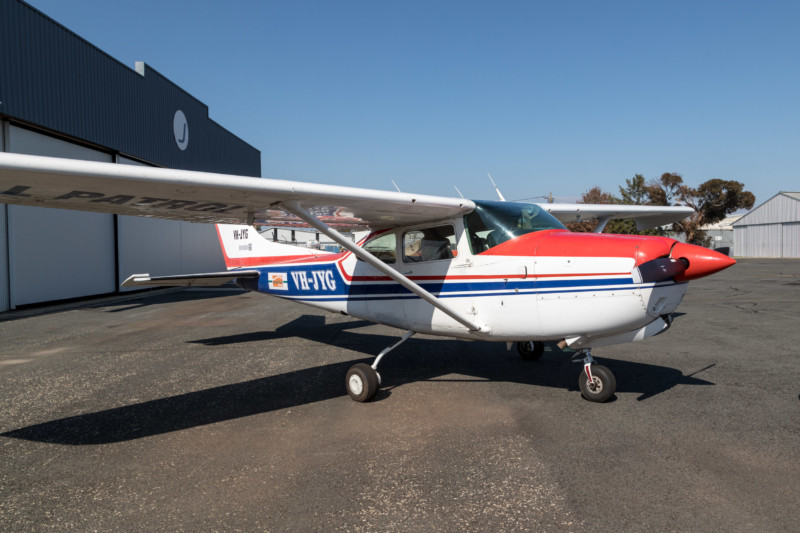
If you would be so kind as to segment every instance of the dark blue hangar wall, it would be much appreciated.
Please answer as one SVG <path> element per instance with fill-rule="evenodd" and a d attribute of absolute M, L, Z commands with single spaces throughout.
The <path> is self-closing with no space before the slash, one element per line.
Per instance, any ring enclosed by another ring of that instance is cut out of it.
<path fill-rule="evenodd" d="M 143 63 L 129 68 L 21 0 L 0 0 L 0 151 L 100 161 L 120 164 L 147 165 L 260 177 L 260 152 L 208 118 L 208 107 Z M 154 275 L 220 271 L 225 269 L 214 226 L 171 221 L 0 204 L 0 311 L 49 302 L 120 292 L 120 283 L 131 274 L 146 272 Z"/>
<path fill-rule="evenodd" d="M 146 65 L 137 63 L 135 70 L 124 65 L 25 3 L 17 0 L 0 0 L 0 115 L 11 118 L 165 167 L 228 173 L 260 177 L 260 152 L 208 118 L 208 107 Z M 186 119 L 189 138 L 185 149 L 181 150 L 173 133 L 174 118 L 177 111 L 182 111 Z"/>

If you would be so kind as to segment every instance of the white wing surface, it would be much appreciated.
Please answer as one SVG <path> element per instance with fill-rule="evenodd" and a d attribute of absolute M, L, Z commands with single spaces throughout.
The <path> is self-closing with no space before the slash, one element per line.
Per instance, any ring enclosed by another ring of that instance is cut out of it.
<path fill-rule="evenodd" d="M 391 227 L 406 224 L 427 222 L 461 215 L 474 210 L 474 203 L 467 199 L 430 196 L 377 190 L 139 166 L 84 161 L 7 153 L 0 153 L 0 202 L 14 204 L 182 220 L 194 222 L 308 227 L 300 219 L 281 208 L 280 203 L 295 201 L 329 226 L 342 230 Z"/>
<path fill-rule="evenodd" d="M 590 220 L 635 219 L 638 230 L 665 225 L 681 220 L 692 214 L 694 210 L 690 207 L 678 206 L 669 207 L 665 206 L 647 206 L 608 204 L 563 204 L 559 203 L 553 204 L 543 203 L 538 205 L 549 212 L 563 223 L 585 221 Z"/>
<path fill-rule="evenodd" d="M 306 223 L 282 208 L 281 203 L 295 201 L 319 220 L 338 230 L 376 229 L 439 220 L 466 214 L 475 208 L 475 204 L 468 199 L 433 196 L 378 190 L 140 166 L 105 163 L 7 153 L 0 153 L 0 203 L 89 211 L 210 223 L 237 224 L 259 224 L 284 227 L 309 227 Z M 667 224 L 684 218 L 694 212 L 689 207 L 673 207 L 579 204 L 537 204 L 563 222 L 595 219 L 634 218 L 639 229 Z"/>

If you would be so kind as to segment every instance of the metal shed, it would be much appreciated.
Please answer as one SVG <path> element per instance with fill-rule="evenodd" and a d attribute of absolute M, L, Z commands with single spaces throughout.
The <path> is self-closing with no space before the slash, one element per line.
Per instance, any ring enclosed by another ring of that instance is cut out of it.
<path fill-rule="evenodd" d="M 800 258 L 800 192 L 788 192 L 782 191 L 749 212 L 733 224 L 735 248 L 735 255 L 741 257 L 784 258 Z"/>

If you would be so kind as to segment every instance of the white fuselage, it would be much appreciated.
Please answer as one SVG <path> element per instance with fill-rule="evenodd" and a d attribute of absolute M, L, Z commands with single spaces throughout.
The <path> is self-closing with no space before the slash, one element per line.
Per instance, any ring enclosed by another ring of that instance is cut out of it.
<path fill-rule="evenodd" d="M 507 255 L 472 254 L 461 219 L 445 221 L 453 227 L 452 258 L 419 262 L 407 261 L 401 250 L 396 253 L 391 266 L 457 310 L 488 326 L 489 334 L 472 331 L 401 286 L 395 281 L 350 253 L 296 259 L 258 268 L 262 274 L 256 290 L 328 310 L 416 332 L 470 339 L 505 341 L 555 341 L 564 339 L 573 347 L 595 346 L 640 340 L 664 330 L 669 324 L 661 318 L 676 310 L 688 285 L 671 281 L 656 283 L 636 282 L 634 255 L 618 257 Z M 404 234 L 415 231 L 414 227 L 398 229 L 396 243 L 401 243 Z"/>

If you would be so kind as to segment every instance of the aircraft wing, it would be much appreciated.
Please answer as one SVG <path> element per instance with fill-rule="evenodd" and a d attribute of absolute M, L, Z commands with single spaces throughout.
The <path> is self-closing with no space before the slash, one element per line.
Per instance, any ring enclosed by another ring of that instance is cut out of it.
<path fill-rule="evenodd" d="M 462 215 L 473 210 L 475 205 L 471 200 L 378 190 L 140 166 L 95 162 L 7 153 L 0 153 L 0 203 L 173 219 L 194 222 L 238 224 L 258 224 L 288 227 L 309 227 L 305 222 L 281 207 L 282 202 L 295 202 L 330 227 L 341 230 L 377 229 L 412 223 L 421 223 Z"/>
<path fill-rule="evenodd" d="M 665 225 L 684 219 L 694 212 L 693 208 L 681 206 L 648 206 L 613 204 L 581 204 L 543 203 L 538 205 L 549 212 L 563 223 L 570 222 L 577 222 L 596 219 L 603 221 L 614 219 L 634 219 L 639 230 Z"/>

